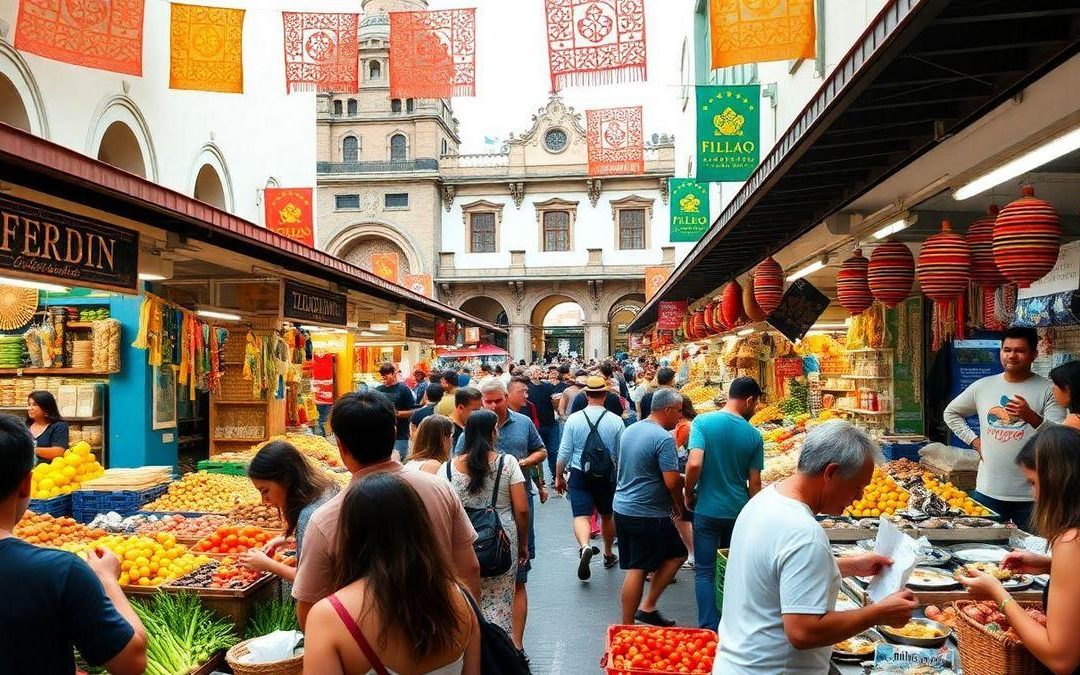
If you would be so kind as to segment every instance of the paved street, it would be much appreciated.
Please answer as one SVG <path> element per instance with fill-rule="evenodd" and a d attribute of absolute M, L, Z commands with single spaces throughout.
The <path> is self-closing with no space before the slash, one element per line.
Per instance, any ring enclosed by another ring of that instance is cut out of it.
<path fill-rule="evenodd" d="M 555 675 L 599 672 L 599 661 L 602 656 L 607 626 L 620 622 L 620 591 L 623 575 L 619 569 L 603 570 L 601 555 L 594 558 L 592 580 L 582 583 L 576 577 L 577 546 L 572 534 L 570 506 L 568 499 L 551 497 L 546 504 L 539 506 L 536 514 L 537 554 L 528 584 L 530 613 L 525 636 L 525 644 L 535 675 Z M 693 594 L 693 571 L 683 570 L 678 573 L 678 582 L 670 586 L 661 599 L 659 610 L 682 626 L 696 626 L 696 609 Z"/>

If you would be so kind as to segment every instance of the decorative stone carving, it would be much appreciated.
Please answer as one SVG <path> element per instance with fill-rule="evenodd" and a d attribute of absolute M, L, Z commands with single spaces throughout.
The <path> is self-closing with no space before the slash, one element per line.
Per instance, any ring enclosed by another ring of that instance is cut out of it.
<path fill-rule="evenodd" d="M 516 311 L 519 315 L 523 310 L 525 301 L 525 295 L 524 282 L 520 281 L 511 281 L 508 284 L 513 300 Z"/>
<path fill-rule="evenodd" d="M 532 116 L 532 125 L 530 129 L 516 139 L 512 133 L 510 142 L 523 143 L 533 146 L 539 146 L 547 129 L 557 126 L 568 131 L 572 137 L 576 136 L 578 141 L 584 141 L 586 130 L 582 123 L 582 116 L 573 107 L 567 106 L 557 94 L 553 94 L 546 106 L 539 108 L 536 114 Z"/>
<path fill-rule="evenodd" d="M 450 212 L 456 195 L 456 188 L 451 185 L 442 185 L 442 199 L 446 212 Z"/>
<path fill-rule="evenodd" d="M 525 194 L 525 186 L 523 182 L 510 182 L 508 187 L 516 208 L 520 208 L 523 202 Z"/>
<path fill-rule="evenodd" d="M 591 305 L 594 314 L 599 313 L 603 297 L 603 280 L 586 280 L 587 296 Z"/>
<path fill-rule="evenodd" d="M 602 192 L 602 184 L 600 179 L 589 179 L 587 182 L 587 193 L 592 207 L 596 207 Z"/>
<path fill-rule="evenodd" d="M 659 191 L 664 205 L 668 205 L 669 201 L 669 182 L 667 178 L 659 178 Z"/>
<path fill-rule="evenodd" d="M 453 285 L 446 283 L 439 283 L 439 290 L 442 301 L 446 304 L 452 306 L 456 306 L 455 297 L 456 299 L 455 288 Z"/>

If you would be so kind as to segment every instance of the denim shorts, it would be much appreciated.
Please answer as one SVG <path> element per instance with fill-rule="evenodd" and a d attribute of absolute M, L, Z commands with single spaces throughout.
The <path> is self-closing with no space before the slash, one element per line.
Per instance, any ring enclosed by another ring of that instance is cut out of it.
<path fill-rule="evenodd" d="M 601 481 L 588 479 L 579 469 L 571 469 L 568 481 L 568 495 L 570 500 L 573 517 L 591 517 L 594 510 L 605 517 L 613 513 L 612 505 L 616 486 L 614 482 Z"/>

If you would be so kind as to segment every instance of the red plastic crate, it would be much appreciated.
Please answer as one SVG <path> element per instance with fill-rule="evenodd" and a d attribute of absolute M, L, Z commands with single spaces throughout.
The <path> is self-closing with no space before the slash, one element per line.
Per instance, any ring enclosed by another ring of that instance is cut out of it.
<path fill-rule="evenodd" d="M 671 675 L 678 671 L 660 671 L 648 669 L 639 669 L 623 670 L 608 666 L 613 660 L 611 651 L 613 636 L 624 629 L 637 630 L 650 630 L 656 628 L 648 625 L 630 625 L 616 624 L 608 627 L 605 642 L 605 652 L 601 658 L 600 665 L 608 675 Z M 663 629 L 685 635 L 688 640 L 699 637 L 719 642 L 717 633 L 707 629 L 674 627 Z"/>

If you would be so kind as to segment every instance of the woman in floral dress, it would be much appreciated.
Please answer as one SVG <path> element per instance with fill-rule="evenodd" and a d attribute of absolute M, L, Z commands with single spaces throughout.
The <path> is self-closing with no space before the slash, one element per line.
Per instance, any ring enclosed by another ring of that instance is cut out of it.
<path fill-rule="evenodd" d="M 495 508 L 513 549 L 518 550 L 517 560 L 506 573 L 498 576 L 481 578 L 481 608 L 486 619 L 502 627 L 508 634 L 512 634 L 512 617 L 517 567 L 528 559 L 528 506 L 524 476 L 517 461 L 512 455 L 500 453 L 494 448 L 498 434 L 496 414 L 486 410 L 472 412 L 467 421 L 464 433 L 464 453 L 441 466 L 437 475 L 449 480 L 467 509 L 482 509 L 490 506 L 495 494 Z"/>

